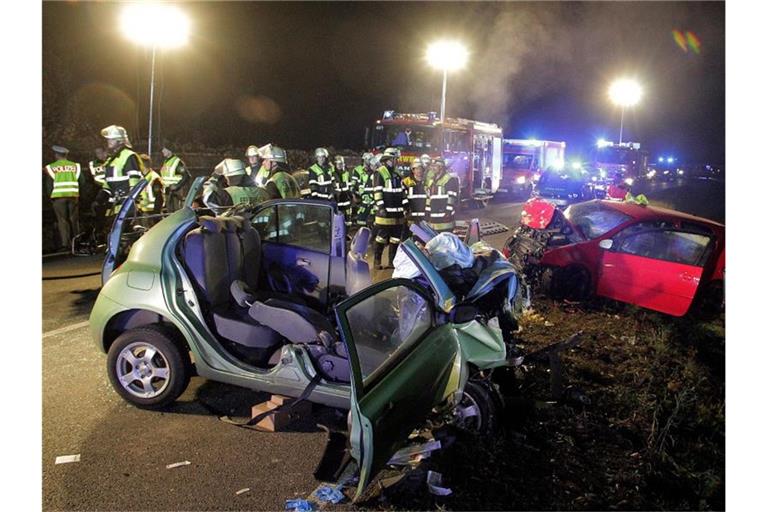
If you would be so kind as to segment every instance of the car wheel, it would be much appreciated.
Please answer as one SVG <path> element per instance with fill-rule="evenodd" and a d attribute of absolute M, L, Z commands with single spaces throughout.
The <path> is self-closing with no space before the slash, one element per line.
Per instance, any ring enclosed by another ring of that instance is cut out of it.
<path fill-rule="evenodd" d="M 579 301 L 587 299 L 591 294 L 591 281 L 589 273 L 584 267 L 574 265 L 558 269 L 553 272 L 551 280 L 550 291 L 553 298 L 575 301 Z"/>
<path fill-rule="evenodd" d="M 176 343 L 162 330 L 150 327 L 142 327 L 129 330 L 120 335 L 110 347 L 107 359 L 107 372 L 112 386 L 123 399 L 141 408 L 160 409 L 174 402 L 184 391 L 189 383 L 191 371 L 191 362 L 187 351 L 182 351 Z"/>
<path fill-rule="evenodd" d="M 696 298 L 690 310 L 690 314 L 697 319 L 708 321 L 717 318 L 724 310 L 724 289 L 722 281 L 714 281 L 707 284 L 707 285 Z"/>
<path fill-rule="evenodd" d="M 462 399 L 453 412 L 452 424 L 464 430 L 480 435 L 486 435 L 495 432 L 498 427 L 498 417 L 500 413 L 500 406 L 488 384 L 480 382 L 469 380 L 464 387 Z"/>

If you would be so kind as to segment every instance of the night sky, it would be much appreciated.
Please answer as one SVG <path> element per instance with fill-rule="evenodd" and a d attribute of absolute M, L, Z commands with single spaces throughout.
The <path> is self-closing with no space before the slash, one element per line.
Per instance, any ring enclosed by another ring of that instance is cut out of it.
<path fill-rule="evenodd" d="M 598 137 L 618 140 L 619 111 L 606 97 L 610 80 L 625 75 L 637 77 L 646 90 L 642 103 L 626 113 L 624 139 L 641 142 L 653 155 L 673 154 L 685 162 L 725 161 L 725 81 L 724 2 L 508 3 L 247 3 L 201 2 L 181 5 L 192 19 L 192 35 L 186 47 L 163 53 L 158 62 L 156 132 L 161 139 L 200 142 L 212 146 L 274 143 L 290 148 L 311 148 L 321 145 L 362 149 L 364 129 L 388 108 L 403 112 L 439 110 L 441 73 L 426 66 L 424 54 L 429 41 L 448 36 L 464 41 L 472 55 L 467 68 L 449 76 L 447 115 L 500 123 L 506 137 L 535 137 L 568 142 L 567 157 L 583 155 Z M 146 136 L 150 52 L 127 41 L 118 28 L 119 3 L 45 2 L 43 9 L 43 85 L 56 90 L 56 115 L 44 115 L 44 127 L 67 115 L 99 128 L 114 123 L 124 125 L 136 140 Z M 700 52 L 679 47 L 671 32 L 693 32 L 701 43 Z"/>

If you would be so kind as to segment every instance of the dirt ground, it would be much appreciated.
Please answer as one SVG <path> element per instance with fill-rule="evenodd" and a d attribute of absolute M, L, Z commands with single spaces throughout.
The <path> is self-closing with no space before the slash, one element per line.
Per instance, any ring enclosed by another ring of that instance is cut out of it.
<path fill-rule="evenodd" d="M 474 510 L 722 510 L 725 506 L 725 409 L 724 318 L 709 322 L 677 319 L 609 301 L 569 304 L 540 298 L 521 324 L 527 352 L 583 330 L 582 342 L 563 354 L 564 397 L 556 403 L 550 400 L 548 368 L 539 366 L 520 373 L 520 398 L 510 400 L 504 430 L 497 439 L 474 439 L 458 434 L 452 448 L 438 451 L 395 485 L 377 493 L 359 508 Z M 425 474 L 429 469 L 443 473 L 444 484 L 454 492 L 445 498 L 426 493 Z"/>

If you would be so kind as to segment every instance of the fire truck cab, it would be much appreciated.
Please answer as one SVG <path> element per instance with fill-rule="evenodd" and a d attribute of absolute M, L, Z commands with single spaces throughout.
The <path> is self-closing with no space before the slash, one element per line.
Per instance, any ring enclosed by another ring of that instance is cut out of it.
<path fill-rule="evenodd" d="M 531 193 L 534 185 L 538 180 L 543 170 L 562 170 L 564 165 L 566 142 L 529 139 L 503 139 L 503 153 L 502 176 L 499 191 L 511 194 L 524 194 L 527 198 Z"/>
<path fill-rule="evenodd" d="M 436 113 L 400 113 L 393 111 L 387 111 L 373 126 L 371 144 L 374 151 L 381 151 L 387 147 L 397 148 L 401 151 L 398 167 L 405 177 L 408 173 L 411 162 L 423 154 L 427 154 L 431 157 L 441 156 L 445 159 L 449 172 L 457 177 L 459 181 L 461 202 L 485 205 L 498 189 L 502 173 L 502 129 L 494 124 L 458 118 L 446 118 L 443 124 Z"/>

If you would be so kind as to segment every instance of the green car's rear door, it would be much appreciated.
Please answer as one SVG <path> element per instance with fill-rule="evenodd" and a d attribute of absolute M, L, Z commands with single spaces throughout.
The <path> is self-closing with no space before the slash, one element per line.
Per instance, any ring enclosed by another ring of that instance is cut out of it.
<path fill-rule="evenodd" d="M 348 351 L 351 370 L 351 419 L 350 440 L 352 452 L 360 467 L 360 480 L 355 498 L 359 497 L 372 478 L 407 438 L 410 432 L 425 421 L 433 408 L 444 399 L 450 380 L 459 349 L 456 337 L 450 325 L 435 327 L 435 305 L 429 292 L 412 281 L 405 279 L 393 279 L 368 288 L 338 305 L 336 311 L 344 342 Z"/>

